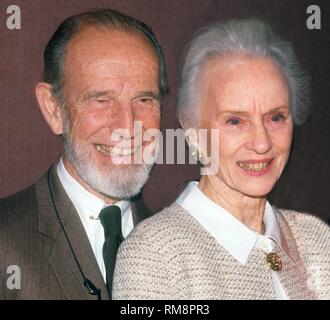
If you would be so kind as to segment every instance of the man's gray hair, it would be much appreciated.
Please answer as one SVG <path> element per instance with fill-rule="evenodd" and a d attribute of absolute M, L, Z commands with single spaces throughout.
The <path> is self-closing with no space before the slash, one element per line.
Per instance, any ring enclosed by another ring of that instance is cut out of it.
<path fill-rule="evenodd" d="M 269 58 L 276 63 L 282 72 L 289 86 L 291 110 L 294 124 L 300 125 L 304 123 L 309 115 L 310 103 L 310 78 L 300 64 L 295 54 L 291 44 L 272 31 L 271 27 L 267 23 L 255 18 L 244 20 L 230 20 L 224 23 L 216 23 L 200 29 L 195 35 L 192 41 L 186 48 L 181 76 L 181 83 L 178 96 L 177 111 L 179 120 L 184 124 L 185 128 L 196 128 L 198 124 L 198 108 L 199 77 L 203 67 L 211 58 L 221 55 L 232 55 L 241 54 L 249 56 L 264 58 Z"/>
<path fill-rule="evenodd" d="M 64 104 L 64 84 L 65 80 L 64 69 L 65 57 L 67 53 L 67 49 L 70 42 L 84 27 L 91 26 L 96 26 L 102 28 L 127 32 L 131 31 L 140 33 L 145 36 L 146 40 L 152 45 L 156 52 L 159 64 L 159 87 L 160 97 L 163 98 L 168 92 L 168 84 L 166 72 L 164 55 L 160 44 L 152 30 L 148 25 L 132 17 L 115 10 L 109 9 L 98 9 L 71 16 L 63 21 L 52 36 L 47 45 L 44 52 L 44 70 L 43 75 L 44 81 L 52 85 L 52 90 L 55 97 L 62 107 Z"/>

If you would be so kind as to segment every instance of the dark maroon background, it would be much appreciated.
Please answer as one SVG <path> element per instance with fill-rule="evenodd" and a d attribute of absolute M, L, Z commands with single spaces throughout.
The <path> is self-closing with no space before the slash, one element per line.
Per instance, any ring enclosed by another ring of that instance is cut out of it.
<path fill-rule="evenodd" d="M 209 23 L 230 18 L 244 18 L 256 16 L 266 19 L 283 35 L 292 42 L 301 61 L 311 74 L 313 79 L 312 106 L 312 113 L 307 125 L 295 129 L 295 139 L 290 162 L 271 196 L 271 201 L 278 206 L 308 211 L 326 219 L 330 218 L 329 202 L 330 196 L 330 112 L 329 108 L 330 88 L 330 45 L 329 40 L 330 6 L 329 1 L 231 0 L 138 0 L 92 0 L 88 1 L 74 0 L 1 0 L 0 9 L 0 198 L 9 195 L 33 183 L 60 154 L 62 146 L 61 139 L 53 135 L 46 125 L 37 106 L 34 91 L 35 84 L 41 79 L 42 69 L 42 54 L 45 45 L 56 28 L 65 17 L 93 8 L 110 7 L 136 17 L 151 25 L 161 42 L 166 56 L 171 93 L 164 101 L 162 128 L 177 128 L 178 124 L 175 118 L 175 103 L 177 82 L 182 51 L 184 46 L 197 28 Z M 145 199 L 150 208 L 155 211 L 171 203 L 188 180 L 198 178 L 199 171 L 197 166 L 181 165 L 158 165 L 154 170 L 151 177 L 144 190 Z M 6 8 L 12 4 L 20 5 L 22 13 L 22 30 L 6 30 Z M 306 8 L 312 4 L 320 5 L 322 13 L 322 30 L 308 30 L 306 26 Z"/>

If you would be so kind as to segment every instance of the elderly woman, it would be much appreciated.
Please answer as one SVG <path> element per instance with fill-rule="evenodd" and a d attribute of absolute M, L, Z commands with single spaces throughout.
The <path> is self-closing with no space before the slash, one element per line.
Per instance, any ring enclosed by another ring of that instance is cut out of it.
<path fill-rule="evenodd" d="M 179 94 L 178 115 L 184 129 L 218 129 L 219 147 L 215 154 L 219 160 L 218 170 L 213 175 L 203 175 L 199 182 L 190 182 L 176 202 L 137 227 L 122 246 L 118 255 L 115 275 L 113 297 L 119 299 L 330 299 L 330 228 L 320 220 L 307 214 L 275 208 L 267 202 L 267 197 L 282 173 L 289 156 L 294 124 L 302 124 L 308 115 L 309 81 L 298 62 L 290 44 L 272 32 L 269 26 L 258 20 L 251 19 L 211 25 L 197 33 L 187 50 L 182 73 L 182 83 Z M 202 158 L 206 158 L 207 142 L 190 140 Z"/>

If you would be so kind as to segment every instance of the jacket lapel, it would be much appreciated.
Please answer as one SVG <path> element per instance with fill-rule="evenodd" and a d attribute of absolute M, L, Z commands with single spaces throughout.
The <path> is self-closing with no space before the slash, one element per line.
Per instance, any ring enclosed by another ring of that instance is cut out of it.
<path fill-rule="evenodd" d="M 89 299 L 94 300 L 98 298 L 89 294 L 83 283 L 84 281 L 82 274 L 92 282 L 96 287 L 101 289 L 102 299 L 110 299 L 103 279 L 86 233 L 76 210 L 64 190 L 57 176 L 55 163 L 51 168 L 49 172 L 49 186 L 48 183 L 47 174 L 41 178 L 36 187 L 38 203 L 39 225 L 39 231 L 53 239 L 54 243 L 49 256 L 49 265 L 55 274 L 58 282 L 62 288 L 67 299 Z M 58 219 L 52 200 L 52 195 L 59 217 Z M 71 243 L 73 251 L 69 248 Z M 63 227 L 66 232 L 66 236 L 63 230 Z M 61 228 L 61 221 L 63 226 Z M 50 186 L 51 192 L 49 191 Z"/>
<path fill-rule="evenodd" d="M 140 193 L 139 195 L 133 198 L 131 204 L 132 213 L 134 226 L 135 226 L 140 222 L 145 219 L 151 216 L 152 215 L 151 211 L 147 208 L 142 198 L 142 196 Z"/>
<path fill-rule="evenodd" d="M 278 274 L 281 282 L 284 287 L 287 294 L 290 299 L 295 300 L 302 300 L 315 299 L 315 295 L 313 291 L 308 288 L 308 274 L 306 268 L 303 263 L 298 251 L 296 243 L 292 234 L 291 228 L 289 226 L 287 222 L 281 213 L 278 209 L 274 208 L 274 211 L 282 232 L 286 246 L 286 249 L 289 253 L 289 258 L 285 253 L 280 247 L 281 246 L 276 246 L 275 253 L 281 257 L 283 264 L 282 270 Z"/>

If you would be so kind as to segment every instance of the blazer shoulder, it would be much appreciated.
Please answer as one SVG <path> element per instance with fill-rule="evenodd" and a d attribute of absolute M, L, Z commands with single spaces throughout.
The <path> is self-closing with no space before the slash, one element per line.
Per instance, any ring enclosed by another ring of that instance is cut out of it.
<path fill-rule="evenodd" d="M 30 226 L 34 216 L 36 219 L 37 213 L 37 201 L 36 194 L 35 185 L 32 185 L 21 191 L 5 198 L 0 199 L 0 237 L 7 234 L 7 237 L 16 237 L 24 232 L 25 229 Z"/>
<path fill-rule="evenodd" d="M 0 199 L 0 269 L 4 270 L 5 266 L 12 264 L 13 261 L 22 261 L 22 258 L 28 247 L 31 245 L 32 239 L 31 235 L 37 227 L 37 206 L 35 190 L 34 186 L 31 186 L 23 190 L 6 198 Z"/>
<path fill-rule="evenodd" d="M 291 229 L 298 238 L 302 240 L 306 243 L 317 245 L 321 248 L 322 247 L 329 252 L 330 244 L 330 229 L 329 225 L 319 218 L 309 213 L 305 212 L 300 212 L 292 210 L 280 209 L 279 210 L 289 225 Z"/>
<path fill-rule="evenodd" d="M 0 216 L 5 215 L 3 214 L 13 213 L 19 211 L 20 211 L 28 206 L 35 205 L 37 201 L 36 196 L 35 185 L 32 185 L 16 193 L 5 198 L 0 199 Z"/>
<path fill-rule="evenodd" d="M 146 203 L 145 203 L 141 193 L 140 194 L 134 197 L 131 202 L 133 216 L 134 224 L 136 224 L 145 219 L 146 219 L 153 215 L 152 214 L 151 210 L 147 207 Z"/>
<path fill-rule="evenodd" d="M 166 239 L 171 239 L 175 241 L 176 238 L 180 239 L 183 237 L 193 229 L 195 228 L 195 222 L 191 215 L 185 211 L 182 207 L 175 203 L 165 208 L 161 211 L 142 221 L 135 227 L 125 242 L 135 241 L 153 243 L 162 242 Z"/>
<path fill-rule="evenodd" d="M 293 210 L 285 209 L 278 209 L 281 213 L 290 224 L 296 224 L 300 226 L 305 226 L 313 229 L 318 228 L 322 228 L 329 229 L 329 227 L 326 222 L 321 219 L 318 217 L 310 213 L 306 212 L 302 212 Z"/>

